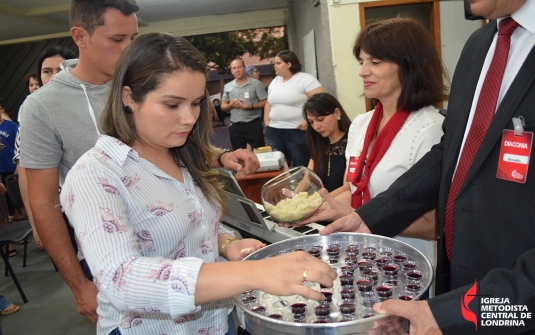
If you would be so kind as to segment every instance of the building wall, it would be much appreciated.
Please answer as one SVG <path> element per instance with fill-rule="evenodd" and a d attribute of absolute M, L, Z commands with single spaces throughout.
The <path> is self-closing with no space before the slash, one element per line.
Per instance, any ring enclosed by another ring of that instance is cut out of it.
<path fill-rule="evenodd" d="M 332 63 L 332 56 L 330 35 L 329 31 L 328 0 L 297 0 L 289 2 L 288 11 L 288 30 L 290 49 L 296 53 L 303 67 L 305 57 L 304 53 L 303 38 L 314 29 L 318 80 L 321 82 L 326 91 L 336 96 L 337 91 Z"/>
<path fill-rule="evenodd" d="M 452 79 L 456 65 L 461 53 L 463 47 L 466 41 L 473 32 L 482 26 L 481 21 L 469 21 L 464 18 L 464 2 L 459 0 L 455 1 L 440 1 L 440 8 L 441 32 L 441 39 L 442 59 L 445 65 L 449 75 L 449 78 Z M 447 100 L 444 104 L 444 108 L 447 108 Z M 451 83 L 447 82 L 448 88 Z"/>
<path fill-rule="evenodd" d="M 359 65 L 352 53 L 352 49 L 356 36 L 360 30 L 360 19 L 359 2 L 369 2 L 369 0 L 340 0 L 336 3 L 331 0 L 321 0 L 327 2 L 328 14 L 330 25 L 330 36 L 332 52 L 332 60 L 338 99 L 352 120 L 354 116 L 366 112 L 362 78 L 358 75 Z M 463 46 L 468 38 L 477 28 L 481 27 L 481 21 L 465 21 L 464 16 L 464 3 L 460 0 L 440 1 L 440 21 L 442 57 L 448 72 L 452 76 Z M 444 107 L 448 106 L 446 101 Z"/>
<path fill-rule="evenodd" d="M 332 55 L 332 63 L 337 91 L 337 95 L 338 99 L 351 119 L 358 114 L 365 112 L 365 100 L 363 96 L 363 84 L 362 79 L 358 76 L 359 68 L 359 64 L 353 56 L 352 51 L 354 41 L 357 34 L 360 30 L 359 7 L 358 3 L 344 4 L 333 4 L 332 0 L 328 0 L 328 14 L 330 25 L 330 35 Z"/>

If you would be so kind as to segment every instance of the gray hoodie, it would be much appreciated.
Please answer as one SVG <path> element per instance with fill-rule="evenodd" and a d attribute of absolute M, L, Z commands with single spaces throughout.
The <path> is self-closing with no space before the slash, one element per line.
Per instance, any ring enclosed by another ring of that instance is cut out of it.
<path fill-rule="evenodd" d="M 50 82 L 31 95 L 27 97 L 21 108 L 22 115 L 19 119 L 21 126 L 21 166 L 34 169 L 46 169 L 58 167 L 62 184 L 68 172 L 78 159 L 87 151 L 95 145 L 98 135 L 97 126 L 101 131 L 100 117 L 108 95 L 111 82 L 101 85 L 95 85 L 84 82 L 70 72 L 78 63 L 77 59 L 63 61 L 61 65 L 65 69 L 52 78 Z M 95 120 L 93 120 L 89 105 L 93 108 Z"/>

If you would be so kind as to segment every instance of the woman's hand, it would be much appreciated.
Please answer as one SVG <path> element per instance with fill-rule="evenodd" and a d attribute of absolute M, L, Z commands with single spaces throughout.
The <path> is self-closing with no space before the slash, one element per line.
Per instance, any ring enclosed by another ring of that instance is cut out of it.
<path fill-rule="evenodd" d="M 306 281 L 317 282 L 327 287 L 333 287 L 333 282 L 337 276 L 336 271 L 331 268 L 328 264 L 302 251 L 298 251 L 258 261 L 254 261 L 254 267 L 251 273 L 252 277 L 252 282 L 256 288 L 274 295 L 287 296 L 298 294 L 313 300 L 324 300 L 325 298 L 321 293 L 307 286 L 302 285 L 306 276 Z"/>
<path fill-rule="evenodd" d="M 226 248 L 226 256 L 229 261 L 239 261 L 241 260 L 253 252 L 262 248 L 267 245 L 255 239 L 246 238 L 248 239 L 236 240 L 228 244 Z"/>

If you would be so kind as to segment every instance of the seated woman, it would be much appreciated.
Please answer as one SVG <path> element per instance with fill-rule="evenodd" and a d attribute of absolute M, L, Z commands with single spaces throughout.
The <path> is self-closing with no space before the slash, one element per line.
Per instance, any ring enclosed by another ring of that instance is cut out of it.
<path fill-rule="evenodd" d="M 251 239 L 237 240 L 220 223 L 225 211 L 223 193 L 216 179 L 217 172 L 209 167 L 217 153 L 209 143 L 211 120 L 209 97 L 206 87 L 206 61 L 200 52 L 182 38 L 160 33 L 151 33 L 136 38 L 124 52 L 119 62 L 103 114 L 103 128 L 106 134 L 101 136 L 93 149 L 84 154 L 68 174 L 61 195 L 61 202 L 75 230 L 77 239 L 99 288 L 97 334 L 225 334 L 229 328 L 227 318 L 232 308 L 230 297 L 252 289 L 259 289 L 277 295 L 301 294 L 312 299 L 324 300 L 323 294 L 302 285 L 304 278 L 331 287 L 337 275 L 327 264 L 302 252 L 296 252 L 265 260 L 238 262 L 251 252 L 264 246 L 261 242 Z M 231 262 L 220 262 L 219 255 L 226 258 Z"/>
<path fill-rule="evenodd" d="M 344 185 L 344 181 L 343 177 L 346 166 L 346 160 L 345 153 L 347 142 L 347 133 L 351 124 L 349 118 L 341 105 L 336 98 L 327 93 L 317 93 L 308 99 L 303 108 L 303 115 L 310 125 L 307 129 L 306 136 L 307 145 L 311 153 L 311 158 L 307 167 L 315 172 L 321 179 L 325 188 L 331 192 Z"/>
<path fill-rule="evenodd" d="M 365 97 L 377 100 L 376 109 L 355 118 L 349 130 L 346 154 L 348 165 L 344 178 L 346 182 L 336 199 L 329 197 L 317 214 L 300 224 L 326 220 L 331 221 L 349 213 L 389 187 L 395 180 L 429 151 L 434 144 L 438 143 L 443 134 L 441 126 L 444 118 L 432 105 L 441 102 L 446 90 L 443 80 L 447 75 L 429 34 L 422 25 L 413 19 L 403 18 L 395 18 L 376 22 L 367 26 L 359 33 L 354 46 L 354 55 L 361 65 L 359 75 L 363 78 Z M 431 211 L 416 221 L 396 238 L 417 248 L 434 264 L 436 264 L 436 228 L 435 211 Z"/>

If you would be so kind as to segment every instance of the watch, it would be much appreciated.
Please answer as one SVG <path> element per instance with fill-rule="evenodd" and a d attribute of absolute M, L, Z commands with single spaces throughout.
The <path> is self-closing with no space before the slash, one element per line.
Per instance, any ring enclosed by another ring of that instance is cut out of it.
<path fill-rule="evenodd" d="M 222 149 L 224 150 L 217 156 L 217 161 L 220 167 L 224 167 L 224 165 L 222 163 L 221 158 L 223 154 L 230 152 L 232 152 L 232 150 L 227 148 L 226 149 Z"/>

